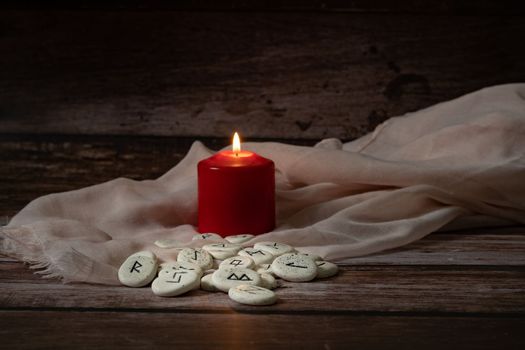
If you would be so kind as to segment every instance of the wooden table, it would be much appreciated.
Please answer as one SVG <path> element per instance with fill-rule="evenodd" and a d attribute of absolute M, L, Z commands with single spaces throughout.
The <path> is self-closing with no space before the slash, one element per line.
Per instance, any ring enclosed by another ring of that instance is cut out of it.
<path fill-rule="evenodd" d="M 0 258 L 0 337 L 3 348 L 121 348 L 131 346 L 139 348 L 227 348 L 299 348 L 336 349 L 403 348 L 522 349 L 525 343 L 525 230 L 522 226 L 433 234 L 408 246 L 375 255 L 347 260 L 341 263 L 341 272 L 337 277 L 303 284 L 285 282 L 277 291 L 279 302 L 271 307 L 252 307 L 235 304 L 225 294 L 195 291 L 178 298 L 156 298 L 149 288 L 132 288 L 81 284 L 65 285 L 55 280 L 43 279 L 21 263 L 6 257 Z M 192 141 L 150 138 L 78 137 L 33 137 L 4 135 L 0 139 L 0 154 L 5 155 L 0 171 L 2 200 L 0 204 L 0 214 L 11 216 L 36 195 L 79 187 L 109 179 L 120 175 L 138 178 L 154 178 L 176 163 Z M 222 141 L 208 141 L 214 146 L 220 146 Z"/>

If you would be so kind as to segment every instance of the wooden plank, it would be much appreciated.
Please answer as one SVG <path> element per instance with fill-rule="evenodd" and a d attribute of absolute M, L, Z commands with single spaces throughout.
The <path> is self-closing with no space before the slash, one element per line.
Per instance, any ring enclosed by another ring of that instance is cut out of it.
<path fill-rule="evenodd" d="M 65 139 L 53 137 L 38 140 L 31 136 L 5 141 L 10 137 L 3 137 L 0 143 L 0 152 L 2 159 L 0 190 L 0 211 L 2 215 L 12 216 L 32 199 L 50 193 L 67 191 L 107 181 L 114 178 L 121 177 L 140 179 L 156 178 L 180 161 L 192 144 L 186 139 L 176 139 L 156 140 L 139 138 L 131 139 L 114 137 L 102 139 L 85 138 L 73 136 Z M 45 172 L 45 178 L 41 177 Z"/>
<path fill-rule="evenodd" d="M 235 129 L 250 137 L 309 138 L 336 137 L 350 139 L 364 134 L 389 117 L 416 110 L 491 85 L 525 80 L 525 46 L 515 44 L 525 41 L 525 22 L 521 16 L 445 16 L 342 13 L 338 14 L 294 13 L 205 13 L 189 12 L 50 11 L 44 12 L 4 12 L 0 18 L 0 99 L 1 133 L 125 134 L 227 137 Z"/>
<path fill-rule="evenodd" d="M 515 234 L 503 234 L 505 228 L 489 230 L 494 234 L 477 234 L 477 230 L 460 231 L 452 234 L 434 233 L 420 240 L 402 247 L 362 257 L 346 259 L 339 263 L 350 265 L 480 265 L 503 266 L 525 266 L 525 228 L 511 228 L 521 233 Z"/>
<path fill-rule="evenodd" d="M 276 290 L 280 302 L 270 308 L 264 308 L 265 312 L 329 312 L 336 313 L 359 312 L 391 312 L 462 313 L 509 314 L 525 315 L 525 269 L 516 267 L 412 266 L 344 266 L 337 277 L 308 283 L 293 283 L 282 281 L 282 286 Z M 121 286 L 105 286 L 82 284 L 64 285 L 56 281 L 40 279 L 17 263 L 2 262 L 0 266 L 0 308 L 36 308 L 121 309 L 146 309 L 200 312 L 256 311 L 262 308 L 240 305 L 230 300 L 226 294 L 195 291 L 178 298 L 162 298 L 154 296 L 149 288 L 129 288 Z"/>
<path fill-rule="evenodd" d="M 9 9 L 89 9 L 124 10 L 128 9 L 147 10 L 167 9 L 172 10 L 209 11 L 268 11 L 291 12 L 303 11 L 328 12 L 355 12 L 360 13 L 364 12 L 407 13 L 458 14 L 482 14 L 486 15 L 523 13 L 523 9 L 519 6 L 520 2 L 516 0 L 508 0 L 504 2 L 496 2 L 489 0 L 464 0 L 460 2 L 449 0 L 428 0 L 424 2 L 416 1 L 361 0 L 277 0 L 257 1 L 235 0 L 222 1 L 204 0 L 157 0 L 153 1 L 143 0 L 96 0 L 84 1 L 48 0 L 44 2 L 36 0 L 3 0 L 0 4 L 0 8 Z"/>
<path fill-rule="evenodd" d="M 523 331 L 525 319 L 521 318 L 425 317 L 406 317 L 315 315 L 281 315 L 233 314 L 129 313 L 99 312 L 1 311 L 0 316 L 0 334 L 4 348 L 29 349 L 39 348 L 68 349 L 118 349 L 122 348 L 147 349 L 238 349 L 242 348 L 259 349 L 389 349 L 409 348 L 440 349 L 449 347 L 464 349 L 522 349 L 525 342 Z M 298 327 L 309 334 L 298 334 Z"/>

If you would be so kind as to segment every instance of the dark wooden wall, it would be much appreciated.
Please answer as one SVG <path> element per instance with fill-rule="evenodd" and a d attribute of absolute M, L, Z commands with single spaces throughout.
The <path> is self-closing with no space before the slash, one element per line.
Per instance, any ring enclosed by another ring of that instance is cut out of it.
<path fill-rule="evenodd" d="M 355 138 L 369 131 L 388 117 L 419 109 L 489 85 L 525 80 L 525 15 L 500 2 L 440 1 L 284 1 L 251 3 L 244 1 L 129 2 L 125 11 L 120 9 L 127 2 L 93 2 L 87 11 L 88 1 L 64 10 L 35 11 L 41 2 L 26 2 L 30 10 L 13 2 L 0 15 L 0 113 L 2 133 L 120 135 L 141 135 L 226 137 L 237 129 L 250 138 L 320 139 L 324 137 Z"/>
<path fill-rule="evenodd" d="M 392 1 L 382 0 L 327 1 L 302 0 L 260 1 L 159 1 L 26 1 L 5 0 L 0 3 L 0 85 L 0 204 L 9 201 L 21 207 L 36 195 L 75 188 L 122 176 L 140 179 L 158 176 L 179 161 L 194 139 L 203 139 L 209 147 L 224 146 L 234 130 L 239 130 L 245 139 L 274 139 L 303 144 L 312 144 L 323 137 L 336 137 L 347 140 L 361 136 L 389 117 L 420 109 L 490 85 L 525 81 L 525 13 L 516 1 L 465 0 Z M 35 176 L 42 177 L 41 185 L 35 187 Z"/>

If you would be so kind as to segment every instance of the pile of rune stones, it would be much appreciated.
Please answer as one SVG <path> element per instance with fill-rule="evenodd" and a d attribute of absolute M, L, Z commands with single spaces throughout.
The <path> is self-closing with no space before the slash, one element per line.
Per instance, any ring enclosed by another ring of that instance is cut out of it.
<path fill-rule="evenodd" d="M 177 261 L 168 261 L 160 264 L 152 251 L 141 251 L 133 254 L 124 261 L 118 272 L 119 282 L 130 287 L 142 287 L 150 284 L 154 294 L 163 297 L 174 297 L 199 288 L 209 292 L 221 291 L 227 293 L 231 299 L 242 304 L 255 305 L 270 305 L 275 303 L 277 299 L 276 295 L 272 290 L 279 286 L 278 278 L 293 282 L 307 282 L 317 278 L 326 278 L 336 275 L 338 271 L 337 265 L 323 260 L 319 256 L 297 252 L 291 245 L 275 242 L 258 242 L 252 247 L 242 247 L 241 244 L 254 238 L 249 234 L 224 237 L 227 243 L 211 243 L 199 248 L 182 248 L 177 255 Z M 180 242 L 173 240 L 157 240 L 154 245 L 167 249 L 180 247 Z M 193 239 L 222 240 L 219 235 L 212 233 L 194 235 Z"/>

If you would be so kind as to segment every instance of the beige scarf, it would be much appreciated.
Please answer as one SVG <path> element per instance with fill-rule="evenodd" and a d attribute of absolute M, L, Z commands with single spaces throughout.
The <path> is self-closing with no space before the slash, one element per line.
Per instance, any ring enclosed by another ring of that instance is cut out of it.
<path fill-rule="evenodd" d="M 345 145 L 335 139 L 327 139 L 312 147 L 302 147 L 276 143 L 246 143 L 245 148 L 275 161 L 276 166 L 277 230 L 256 237 L 245 245 L 264 240 L 284 242 L 332 260 L 354 257 L 404 245 L 440 229 L 482 226 L 525 222 L 525 84 L 514 84 L 489 88 L 413 113 L 391 119 L 382 124 L 372 133 Z M 196 141 L 186 157 L 167 173 L 155 180 L 136 181 L 122 178 L 70 192 L 46 195 L 31 202 L 0 231 L 0 245 L 2 253 L 31 263 L 49 276 L 59 276 L 66 282 L 118 283 L 117 268 L 129 254 L 140 250 L 152 250 L 163 260 L 176 259 L 177 249 L 160 249 L 153 244 L 155 240 L 168 238 L 180 240 L 182 246 L 195 246 L 203 243 L 191 240 L 197 220 L 197 162 L 214 153 Z"/>

